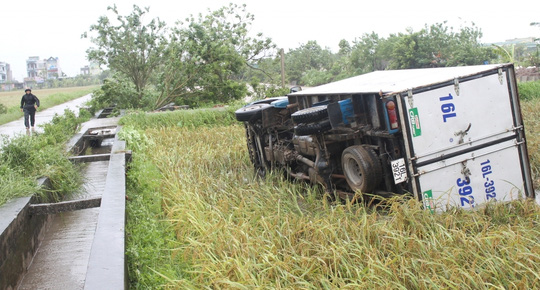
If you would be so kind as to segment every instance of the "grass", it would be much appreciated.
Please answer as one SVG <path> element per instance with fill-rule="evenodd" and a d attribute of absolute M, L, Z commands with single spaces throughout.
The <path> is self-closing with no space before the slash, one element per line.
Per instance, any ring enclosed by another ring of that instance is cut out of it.
<path fill-rule="evenodd" d="M 320 188 L 286 180 L 278 172 L 264 180 L 255 178 L 246 150 L 244 129 L 241 125 L 193 124 L 186 126 L 175 121 L 188 112 L 171 112 L 158 117 L 154 115 L 138 115 L 139 121 L 129 124 L 125 138 L 134 150 L 134 160 L 128 173 L 128 258 L 132 288 L 215 289 L 282 289 L 407 289 L 430 288 L 531 289 L 540 287 L 540 208 L 531 200 L 502 204 L 492 204 L 480 210 L 472 211 L 456 210 L 435 215 L 421 209 L 421 205 L 413 200 L 387 200 L 385 208 L 349 203 L 329 203 Z M 530 148 L 535 136 L 528 139 L 533 164 L 538 164 L 537 148 Z M 536 130 L 529 122 L 538 118 L 526 117 L 528 130 Z M 537 104 L 523 104 L 535 111 Z"/>
<path fill-rule="evenodd" d="M 214 126 L 225 126 L 235 124 L 237 123 L 234 112 L 238 107 L 225 107 L 227 108 L 214 109 L 208 108 L 204 109 L 177 111 L 171 111 L 156 113 L 152 113 L 148 114 L 144 112 L 140 112 L 136 111 L 130 112 L 120 120 L 120 125 L 129 125 L 141 129 L 177 126 L 187 127 Z"/>
<path fill-rule="evenodd" d="M 522 101 L 521 106 L 525 127 L 525 132 L 527 140 L 527 144 L 532 173 L 532 177 L 534 181 L 534 187 L 538 189 L 540 186 L 540 135 L 537 133 L 540 132 L 540 97 L 530 101 Z"/>
<path fill-rule="evenodd" d="M 73 112 L 66 110 L 63 116 L 56 115 L 51 122 L 43 125 L 44 133 L 27 136 L 26 135 L 10 139 L 5 138 L 1 143 L 0 154 L 0 205 L 15 197 L 28 196 L 36 194 L 45 201 L 58 201 L 62 196 L 72 194 L 79 189 L 82 179 L 78 168 L 69 161 L 63 146 L 86 117 L 82 114 L 77 118 Z M 44 176 L 48 177 L 51 183 L 51 188 L 38 188 L 36 179 Z"/>
<path fill-rule="evenodd" d="M 43 110 L 66 102 L 83 96 L 89 94 L 99 86 L 88 86 L 86 87 L 80 87 L 62 88 L 34 90 L 31 92 L 40 99 L 40 106 L 39 110 Z M 20 110 L 20 104 L 21 98 L 25 93 L 22 91 L 12 91 L 8 92 L 0 92 L 0 104 L 7 108 L 7 113 L 0 113 L 0 125 L 7 123 L 22 117 L 24 115 Z"/>

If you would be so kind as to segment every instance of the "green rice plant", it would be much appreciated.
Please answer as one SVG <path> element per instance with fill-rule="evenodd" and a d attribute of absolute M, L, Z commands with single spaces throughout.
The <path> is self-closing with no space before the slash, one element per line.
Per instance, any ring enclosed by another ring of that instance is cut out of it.
<path fill-rule="evenodd" d="M 5 164 L 0 164 L 0 205 L 2 205 L 12 198 L 26 196 L 30 193 L 34 192 L 38 192 L 39 189 L 35 180 L 31 176 L 26 176 L 22 173 L 12 169 Z"/>
<path fill-rule="evenodd" d="M 171 252 L 174 247 L 174 231 L 163 215 L 162 206 L 162 196 L 160 190 L 161 175 L 158 169 L 147 159 L 142 152 L 133 156 L 127 176 L 127 186 L 128 198 L 126 204 L 127 216 L 126 235 L 126 254 L 131 288 L 142 289 L 152 289 L 161 288 L 168 283 L 167 276 L 176 277 L 182 277 L 184 267 L 181 263 L 173 263 Z"/>
<path fill-rule="evenodd" d="M 531 101 L 532 100 L 536 100 L 540 98 L 540 81 L 534 81 L 532 82 L 522 82 L 518 83 L 518 87 L 519 95 L 521 100 Z"/>
<path fill-rule="evenodd" d="M 153 209 L 137 220 L 151 219 L 165 229 L 163 236 L 157 233 L 145 237 L 148 245 L 157 244 L 159 258 L 154 258 L 155 263 L 137 268 L 139 277 L 144 276 L 149 284 L 134 284 L 142 288 L 215 289 L 229 288 L 252 289 L 280 288 L 293 289 L 351 289 L 498 288 L 532 289 L 540 287 L 540 208 L 531 200 L 502 204 L 491 204 L 473 211 L 456 209 L 436 214 L 424 210 L 416 200 L 397 197 L 385 201 L 384 210 L 362 203 L 329 201 L 320 187 L 285 179 L 283 172 L 274 172 L 265 179 L 257 178 L 247 156 L 243 126 L 159 127 L 143 122 L 144 134 L 153 145 L 134 152 L 134 156 L 140 154 L 146 165 L 140 169 L 136 182 L 152 180 L 150 205 L 138 204 Z M 129 198 L 137 198 L 138 191 L 129 191 Z M 130 263 L 139 263 L 134 255 Z M 149 277 L 159 280 L 155 285 Z M 139 253 L 135 246 L 132 251 Z"/>
<path fill-rule="evenodd" d="M 141 129 L 178 126 L 183 127 L 191 127 L 193 128 L 203 126 L 224 126 L 233 124 L 238 122 L 235 120 L 234 112 L 238 107 L 226 107 L 224 108 L 210 108 L 191 110 L 182 110 L 162 112 L 148 113 L 137 111 L 130 112 L 119 121 L 120 125 L 129 125 Z"/>
<path fill-rule="evenodd" d="M 535 188 L 540 188 L 540 135 L 537 133 L 540 132 L 540 98 L 538 98 L 528 101 L 522 101 L 521 104 L 522 113 L 525 130 L 525 134 L 527 139 L 527 144 L 529 156 L 534 183 Z"/>

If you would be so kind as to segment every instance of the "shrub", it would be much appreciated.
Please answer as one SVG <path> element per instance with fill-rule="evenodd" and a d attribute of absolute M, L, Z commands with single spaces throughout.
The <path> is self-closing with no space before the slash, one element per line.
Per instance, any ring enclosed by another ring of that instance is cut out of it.
<path fill-rule="evenodd" d="M 518 83 L 518 87 L 519 95 L 521 100 L 531 100 L 540 98 L 540 81 L 536 81 L 534 82 L 528 82 Z"/>

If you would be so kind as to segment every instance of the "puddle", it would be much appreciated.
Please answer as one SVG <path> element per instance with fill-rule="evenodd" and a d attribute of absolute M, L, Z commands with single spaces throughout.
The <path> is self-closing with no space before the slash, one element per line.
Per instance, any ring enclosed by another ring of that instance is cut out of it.
<path fill-rule="evenodd" d="M 103 154 L 111 153 L 112 147 L 114 142 L 114 138 L 104 138 L 99 145 L 97 144 L 93 144 L 98 146 L 90 146 L 89 154 L 86 154 L 86 155 Z"/>

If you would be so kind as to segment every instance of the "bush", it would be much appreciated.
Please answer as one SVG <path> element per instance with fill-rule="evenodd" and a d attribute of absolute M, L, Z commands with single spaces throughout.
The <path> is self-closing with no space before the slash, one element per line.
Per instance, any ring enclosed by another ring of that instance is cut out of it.
<path fill-rule="evenodd" d="M 0 114 L 5 114 L 7 111 L 6 105 L 5 107 L 3 104 L 0 104 Z"/>
<path fill-rule="evenodd" d="M 526 82 L 518 83 L 518 87 L 519 95 L 521 100 L 531 100 L 540 98 L 540 81 L 535 81 L 533 82 Z"/>
<path fill-rule="evenodd" d="M 136 98 L 136 92 L 131 82 L 122 80 L 117 77 L 110 79 L 105 79 L 103 85 L 97 90 L 93 92 L 93 96 L 90 102 L 92 113 L 100 109 L 114 105 L 117 105 L 120 109 L 141 108 L 147 107 L 147 104 L 139 103 Z"/>

